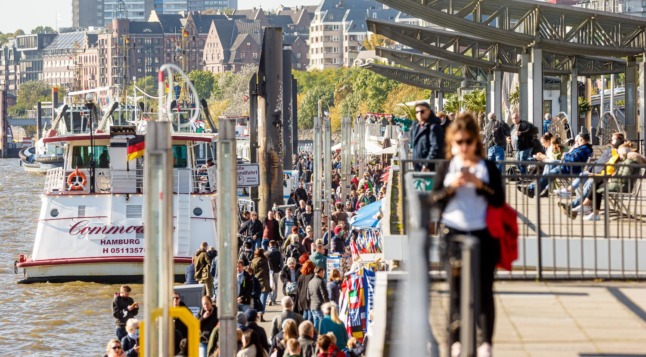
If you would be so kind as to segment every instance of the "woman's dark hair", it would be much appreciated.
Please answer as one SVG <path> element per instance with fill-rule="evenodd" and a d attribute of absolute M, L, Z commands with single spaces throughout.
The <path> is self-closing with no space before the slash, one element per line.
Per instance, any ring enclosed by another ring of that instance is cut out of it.
<path fill-rule="evenodd" d="M 481 158 L 486 158 L 486 154 L 480 133 L 481 132 L 472 112 L 466 112 L 464 113 L 460 113 L 451 123 L 447 128 L 446 137 L 446 157 L 449 161 L 453 157 L 452 152 L 452 145 L 456 133 L 463 131 L 469 134 L 475 141 L 476 148 L 475 155 Z"/>
<path fill-rule="evenodd" d="M 264 254 L 264 249 L 260 248 L 258 248 L 254 253 L 254 257 L 262 257 L 266 256 Z"/>
<path fill-rule="evenodd" d="M 548 132 L 546 133 L 542 136 L 542 139 L 549 143 L 550 143 L 553 137 L 552 133 Z"/>
<path fill-rule="evenodd" d="M 244 332 L 243 331 L 244 337 L 245 337 L 247 342 L 243 347 L 243 348 L 247 348 L 252 345 L 255 345 L 257 353 L 260 353 L 263 349 L 258 336 L 252 329 L 249 329 Z"/>

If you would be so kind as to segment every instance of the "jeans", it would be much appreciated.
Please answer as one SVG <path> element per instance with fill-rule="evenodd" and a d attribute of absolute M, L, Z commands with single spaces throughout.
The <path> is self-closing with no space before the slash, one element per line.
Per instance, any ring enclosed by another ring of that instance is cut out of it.
<path fill-rule="evenodd" d="M 539 193 L 543 191 L 548 185 L 549 184 L 549 180 L 543 176 L 542 175 L 539 179 L 539 187 L 536 191 L 535 184 L 535 183 L 530 184 L 528 187 L 529 190 L 532 191 Z M 543 175 L 557 175 L 561 173 L 561 167 L 560 165 L 550 169 L 548 173 L 544 172 Z"/>
<path fill-rule="evenodd" d="M 498 163 L 505 160 L 505 146 L 494 145 L 488 148 L 487 158 L 492 161 L 497 162 L 496 166 L 497 166 L 498 170 L 502 173 L 504 169 L 504 164 Z"/>
<path fill-rule="evenodd" d="M 308 321 L 313 322 L 313 319 L 312 310 L 304 310 L 302 313 L 303 319 Z M 315 327 L 316 329 L 316 326 Z"/>
<path fill-rule="evenodd" d="M 250 305 L 242 304 L 238 304 L 238 311 L 240 312 L 244 312 L 252 307 Z"/>
<path fill-rule="evenodd" d="M 118 326 L 115 328 L 115 332 L 118 340 L 121 341 L 127 334 L 127 330 L 126 332 L 125 326 Z"/>
<path fill-rule="evenodd" d="M 201 357 L 207 357 L 207 351 L 208 345 L 205 343 L 200 343 L 198 352 L 199 350 L 198 356 Z"/>
<path fill-rule="evenodd" d="M 268 295 L 269 297 L 270 292 L 261 292 L 260 295 L 260 305 L 257 309 L 258 312 L 260 313 L 264 313 L 265 311 L 266 303 Z"/>
<path fill-rule="evenodd" d="M 258 238 L 254 240 L 254 251 L 262 247 L 262 239 L 260 238 Z"/>
<path fill-rule="evenodd" d="M 312 318 L 312 322 L 317 330 L 319 329 L 319 323 L 323 318 L 324 317 L 322 311 L 320 310 L 310 310 L 311 312 Z"/>
<path fill-rule="evenodd" d="M 267 251 L 269 246 L 269 239 L 263 238 L 261 242 L 262 249 L 265 251 Z"/>
<path fill-rule="evenodd" d="M 532 148 L 531 147 L 523 150 L 517 150 L 516 155 L 516 160 L 519 161 L 528 161 L 532 150 Z M 526 166 L 518 164 L 518 168 L 521 174 L 525 174 L 526 172 Z"/>
<path fill-rule="evenodd" d="M 270 287 L 272 288 L 272 292 L 270 294 L 270 299 L 274 305 L 275 303 L 276 305 L 277 294 L 278 288 L 279 272 L 276 272 L 270 271 Z"/>

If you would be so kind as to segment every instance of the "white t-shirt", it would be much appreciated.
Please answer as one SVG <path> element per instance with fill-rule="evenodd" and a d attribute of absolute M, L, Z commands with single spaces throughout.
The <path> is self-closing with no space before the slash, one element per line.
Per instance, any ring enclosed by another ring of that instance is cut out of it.
<path fill-rule="evenodd" d="M 479 230 L 486 228 L 486 212 L 488 204 L 484 196 L 477 194 L 475 185 L 468 184 L 457 189 L 444 210 L 442 217 L 442 223 L 448 227 L 467 232 Z M 444 186 L 448 186 L 454 181 L 456 176 L 465 165 L 461 159 L 454 157 L 451 161 L 446 175 L 444 181 Z M 470 172 L 483 182 L 489 183 L 489 177 L 487 168 L 484 160 L 481 160 L 476 166 L 468 168 Z"/>

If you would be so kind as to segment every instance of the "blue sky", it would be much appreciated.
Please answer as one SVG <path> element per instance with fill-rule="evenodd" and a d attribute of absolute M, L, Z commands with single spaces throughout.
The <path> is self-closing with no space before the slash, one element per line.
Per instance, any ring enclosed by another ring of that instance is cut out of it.
<path fill-rule="evenodd" d="M 66 27 L 71 26 L 71 14 L 72 0 L 0 0 L 0 31 L 4 33 L 13 32 L 18 29 L 23 29 L 27 34 L 34 28 L 40 25 L 56 28 L 57 23 L 59 27 Z M 287 6 L 306 5 L 317 5 L 320 0 L 238 0 L 241 9 L 263 6 L 262 7 L 266 9 L 271 9 L 279 7 L 281 5 Z"/>

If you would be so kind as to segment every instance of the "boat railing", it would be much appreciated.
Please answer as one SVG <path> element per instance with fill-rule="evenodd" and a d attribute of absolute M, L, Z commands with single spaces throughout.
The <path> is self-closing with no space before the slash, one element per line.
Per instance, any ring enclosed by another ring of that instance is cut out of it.
<path fill-rule="evenodd" d="M 140 194 L 144 192 L 144 180 L 142 167 L 128 170 L 95 169 L 95 194 Z M 216 186 L 216 168 L 214 167 L 188 168 L 174 168 L 173 173 L 173 193 L 187 194 L 192 193 L 210 193 L 215 192 Z M 44 193 L 57 194 L 86 194 L 90 192 L 90 174 L 87 168 L 79 169 L 79 175 L 83 178 L 78 181 L 83 183 L 79 186 L 71 187 L 68 182 L 68 178 L 76 171 L 56 168 L 47 171 Z"/>

